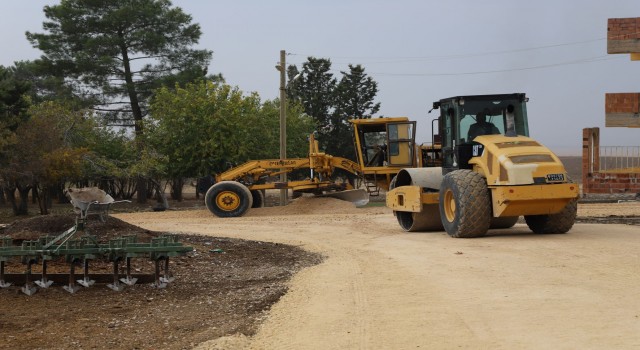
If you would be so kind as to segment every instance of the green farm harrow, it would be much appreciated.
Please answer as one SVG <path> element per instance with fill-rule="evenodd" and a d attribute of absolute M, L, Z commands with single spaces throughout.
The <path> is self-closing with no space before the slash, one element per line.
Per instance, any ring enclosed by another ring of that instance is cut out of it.
<path fill-rule="evenodd" d="M 5 263 L 19 259 L 27 270 L 20 275 L 26 283 L 20 288 L 23 293 L 31 295 L 37 291 L 37 287 L 44 288 L 50 287 L 56 279 L 64 284 L 63 288 L 70 293 L 76 293 L 81 287 L 90 287 L 98 280 L 111 282 L 106 285 L 114 291 L 122 291 L 126 285 L 151 282 L 154 288 L 165 288 L 173 279 L 169 270 L 169 257 L 182 256 L 193 250 L 193 247 L 183 246 L 172 234 L 152 238 L 150 242 L 138 242 L 135 235 L 122 236 L 99 244 L 97 237 L 86 232 L 87 221 L 91 213 L 97 215 L 104 222 L 107 218 L 110 207 L 117 202 L 108 194 L 97 188 L 72 189 L 67 192 L 76 213 L 75 225 L 57 236 L 44 236 L 36 240 L 22 241 L 22 245 L 14 245 L 11 237 L 0 237 L 0 288 L 6 288 L 13 284 L 6 279 L 9 275 L 5 273 Z M 151 275 L 131 274 L 131 261 L 138 258 L 147 258 L 155 263 L 155 272 Z M 60 281 L 60 275 L 47 275 L 47 263 L 54 260 L 63 260 L 70 265 L 67 280 Z M 89 274 L 90 261 L 97 259 L 110 262 L 113 268 L 111 274 Z M 31 267 L 41 263 L 40 279 L 36 280 Z M 83 266 L 81 278 L 76 280 L 76 266 Z M 124 274 L 122 277 L 120 264 L 124 264 Z M 11 276 L 15 280 L 18 276 Z"/>

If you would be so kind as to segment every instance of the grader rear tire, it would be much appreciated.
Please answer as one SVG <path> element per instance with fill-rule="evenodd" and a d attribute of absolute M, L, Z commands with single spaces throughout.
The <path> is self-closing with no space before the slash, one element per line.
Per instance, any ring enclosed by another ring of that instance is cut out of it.
<path fill-rule="evenodd" d="M 491 203 L 489 191 L 487 187 L 485 178 L 478 173 L 464 169 L 454 171 L 445 175 L 440 189 L 439 200 L 441 221 L 445 229 L 450 236 L 456 238 L 467 238 L 480 237 L 485 235 L 491 223 Z"/>
<path fill-rule="evenodd" d="M 205 203 L 208 209 L 215 215 L 219 217 L 238 217 L 244 215 L 253 204 L 252 195 L 248 188 L 239 182 L 231 181 L 222 181 L 212 186 L 207 192 L 205 196 Z"/>
<path fill-rule="evenodd" d="M 541 234 L 563 234 L 569 231 L 574 224 L 577 213 L 577 199 L 574 199 L 566 205 L 562 211 L 556 214 L 540 215 L 529 215 L 525 216 L 525 220 L 528 226 L 534 233 Z"/>
<path fill-rule="evenodd" d="M 260 208 L 264 207 L 265 202 L 263 190 L 251 190 L 250 192 L 252 196 L 252 204 L 251 208 Z"/>

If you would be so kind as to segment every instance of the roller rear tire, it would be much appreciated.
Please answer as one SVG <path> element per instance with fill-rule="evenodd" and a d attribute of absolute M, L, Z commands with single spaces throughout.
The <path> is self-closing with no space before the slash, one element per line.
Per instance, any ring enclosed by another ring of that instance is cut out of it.
<path fill-rule="evenodd" d="M 573 227 L 577 213 L 577 199 L 574 199 L 566 205 L 562 211 L 556 214 L 540 215 L 529 215 L 525 216 L 525 220 L 528 226 L 534 233 L 543 234 L 563 234 L 567 232 Z"/>

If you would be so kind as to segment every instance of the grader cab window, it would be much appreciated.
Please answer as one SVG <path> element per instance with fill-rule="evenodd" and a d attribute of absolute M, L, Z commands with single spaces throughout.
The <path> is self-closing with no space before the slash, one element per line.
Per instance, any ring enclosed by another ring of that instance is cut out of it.
<path fill-rule="evenodd" d="M 413 154 L 415 135 L 415 122 L 398 122 L 396 123 L 365 125 L 360 126 L 359 136 L 362 143 L 362 154 L 364 167 L 379 167 L 389 165 L 412 165 L 414 156 Z"/>
<path fill-rule="evenodd" d="M 387 135 L 386 130 L 368 130 L 363 133 L 364 148 L 363 153 L 365 164 L 367 166 L 383 166 L 386 161 L 387 155 L 387 146 L 386 141 Z"/>
<path fill-rule="evenodd" d="M 391 123 L 387 125 L 388 135 L 388 158 L 389 165 L 412 165 L 414 156 L 413 151 L 414 151 L 415 129 L 415 122 L 408 122 L 404 123 Z"/>

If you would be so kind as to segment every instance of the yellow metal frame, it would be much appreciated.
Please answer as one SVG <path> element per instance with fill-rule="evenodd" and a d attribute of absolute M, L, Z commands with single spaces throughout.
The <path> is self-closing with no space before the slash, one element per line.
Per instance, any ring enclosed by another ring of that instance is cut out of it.
<path fill-rule="evenodd" d="M 493 217 L 552 214 L 560 212 L 571 200 L 578 198 L 579 194 L 578 184 L 565 183 L 561 184 L 527 185 L 523 186 L 489 186 L 492 196 Z M 388 192 L 386 199 L 386 206 L 396 211 L 415 212 L 422 212 L 424 205 L 439 204 L 439 192 L 423 192 L 422 187 L 410 185 L 398 187 Z"/>
<path fill-rule="evenodd" d="M 527 215 L 535 215 L 552 214 L 560 212 L 571 200 L 576 199 L 579 195 L 579 189 L 577 184 L 569 183 L 551 184 L 519 186 L 500 186 L 490 187 L 492 197 L 493 215 L 497 217 Z"/>
<path fill-rule="evenodd" d="M 527 185 L 535 183 L 534 178 L 545 178 L 547 174 L 562 174 L 567 179 L 567 173 L 560 159 L 546 147 L 531 138 L 523 136 L 511 137 L 500 135 L 487 135 L 477 137 L 476 141 L 484 145 L 484 150 L 481 157 L 472 158 L 469 163 L 474 165 L 474 170 L 486 176 L 488 186 L 497 185 Z M 516 156 L 521 157 L 534 156 L 543 156 L 549 158 L 545 161 L 534 161 L 518 164 L 511 160 Z"/>
<path fill-rule="evenodd" d="M 277 176 L 283 173 L 288 173 L 298 169 L 310 169 L 321 178 L 328 179 L 337 167 L 357 176 L 360 176 L 360 169 L 357 163 L 345 158 L 331 156 L 319 151 L 318 143 L 312 133 L 309 137 L 309 158 L 301 158 L 253 160 L 232 168 L 216 176 L 216 182 L 227 181 L 237 181 L 241 179 L 246 179 L 250 190 L 281 189 L 305 190 L 330 189 L 338 187 L 342 189 L 354 189 L 349 183 L 339 184 L 328 181 L 321 181 L 316 175 L 305 180 L 282 182 L 268 182 L 267 178 Z"/>
<path fill-rule="evenodd" d="M 412 186 L 402 186 L 395 188 L 387 193 L 386 200 L 386 206 L 394 210 L 410 212 L 422 212 L 424 205 L 437 204 L 439 203 L 439 192 L 422 192 L 422 187 L 410 185 Z"/>

